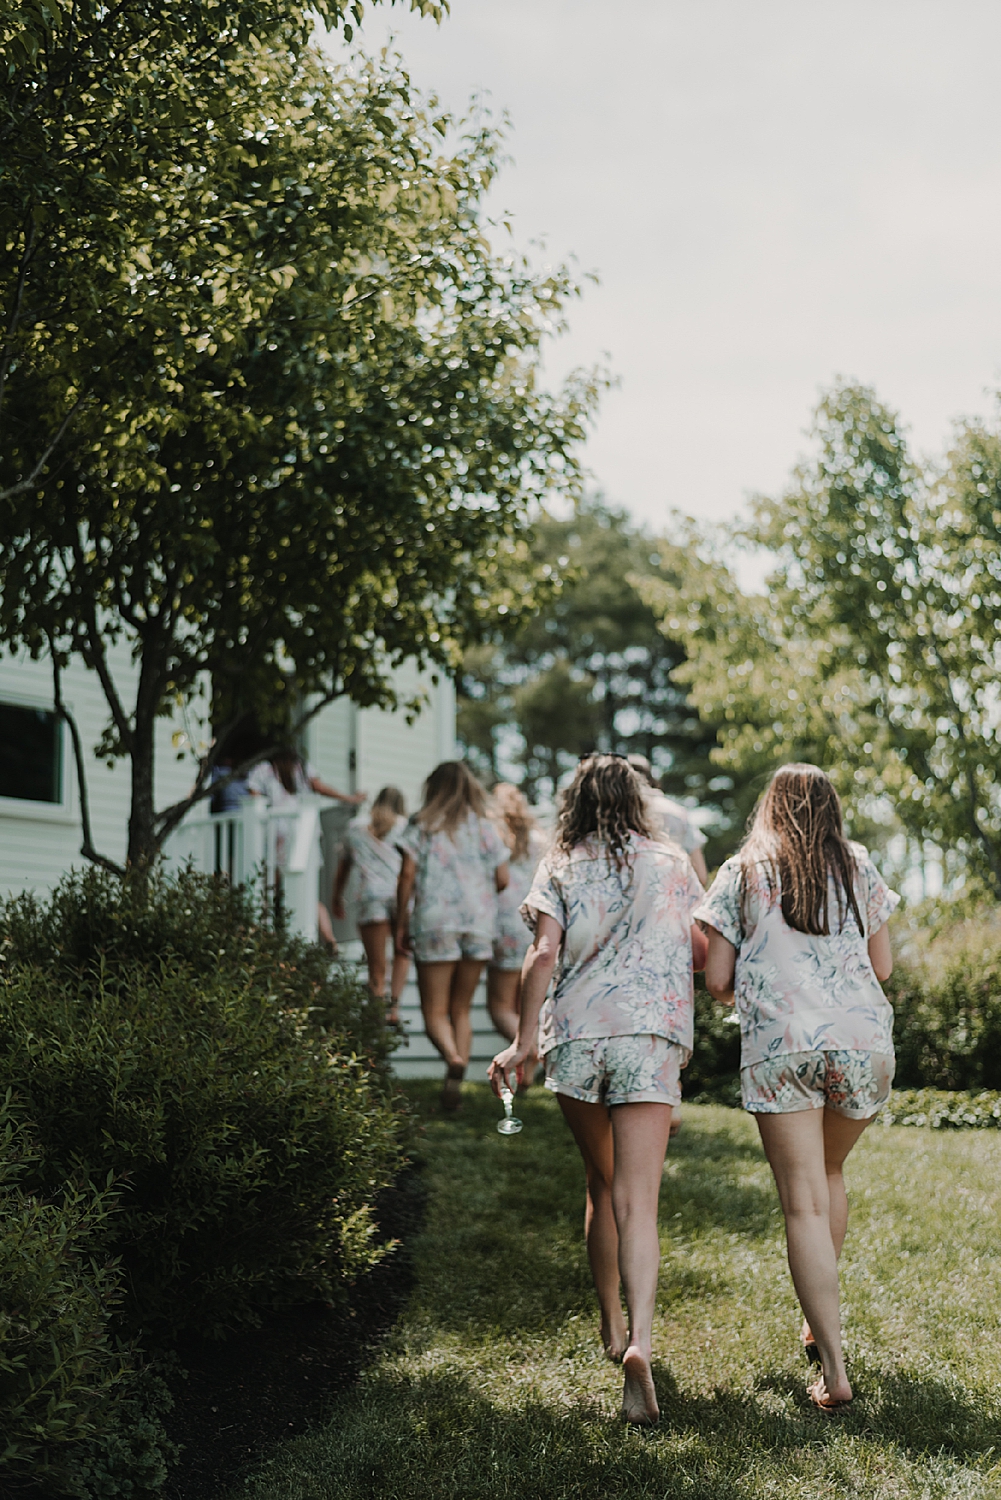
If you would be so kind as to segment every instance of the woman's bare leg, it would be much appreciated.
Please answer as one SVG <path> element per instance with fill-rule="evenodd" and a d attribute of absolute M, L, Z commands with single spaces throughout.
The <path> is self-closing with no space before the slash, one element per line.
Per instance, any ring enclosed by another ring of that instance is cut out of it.
<path fill-rule="evenodd" d="M 652 1330 L 660 1257 L 658 1222 L 659 1193 L 672 1119 L 672 1107 L 666 1103 L 642 1102 L 614 1106 L 610 1112 L 614 1144 L 613 1206 L 619 1239 L 619 1268 L 629 1316 L 629 1341 L 623 1358 L 624 1380 L 622 1415 L 629 1423 L 654 1424 L 660 1416 L 651 1372 Z"/>
<path fill-rule="evenodd" d="M 461 1052 L 451 1018 L 451 989 L 454 971 L 459 967 L 455 962 L 442 962 L 424 963 L 418 962 L 416 966 L 422 1011 L 426 1033 L 449 1067 L 465 1067 L 468 1057 Z"/>
<path fill-rule="evenodd" d="M 487 976 L 487 1005 L 491 1020 L 497 1031 L 508 1041 L 513 1041 L 516 1036 L 519 1016 L 518 1003 L 520 987 L 520 971 L 507 971 L 490 967 Z"/>
<path fill-rule="evenodd" d="M 379 998 L 385 998 L 387 966 L 387 946 L 390 936 L 390 925 L 388 921 L 376 921 L 359 925 L 358 930 L 365 954 L 368 971 L 368 984 L 373 995 Z"/>
<path fill-rule="evenodd" d="M 483 967 L 483 962 L 478 960 L 461 959 L 454 967 L 450 980 L 449 1015 L 458 1053 L 463 1066 L 468 1066 L 472 1045 L 472 1030 L 471 1011 L 473 998 Z"/>
<path fill-rule="evenodd" d="M 397 1007 L 406 985 L 410 967 L 410 959 L 407 955 L 395 954 L 393 960 L 391 976 L 390 1003 L 389 1019 L 394 1020 L 398 1019 Z"/>
<path fill-rule="evenodd" d="M 851 1400 L 852 1391 L 845 1367 L 841 1337 L 837 1231 L 843 1242 L 848 1209 L 840 1203 L 844 1191 L 841 1171 L 845 1158 L 868 1124 L 868 1120 L 852 1120 L 828 1110 L 808 1110 L 787 1114 L 755 1114 L 764 1149 L 775 1177 L 786 1224 L 788 1258 L 794 1286 L 809 1327 L 819 1348 L 826 1397 L 833 1402 Z"/>
<path fill-rule="evenodd" d="M 602 1104 L 585 1102 L 558 1093 L 558 1101 L 583 1159 L 586 1177 L 585 1238 L 589 1262 L 601 1313 L 601 1339 L 610 1359 L 621 1360 L 627 1345 L 627 1330 L 621 1306 L 619 1265 L 619 1244 L 612 1199 L 614 1168 L 614 1149 L 610 1111 Z"/>

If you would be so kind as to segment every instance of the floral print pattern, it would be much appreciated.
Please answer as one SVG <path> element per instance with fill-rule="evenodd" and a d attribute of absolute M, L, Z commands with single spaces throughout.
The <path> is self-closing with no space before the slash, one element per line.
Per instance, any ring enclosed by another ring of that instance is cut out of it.
<path fill-rule="evenodd" d="M 624 867 L 620 872 L 597 841 L 590 838 L 567 854 L 555 850 L 543 859 L 521 913 L 534 931 L 540 914 L 552 915 L 564 931 L 562 950 L 555 988 L 543 1007 L 540 1023 L 540 1055 L 565 1042 L 610 1036 L 655 1035 L 680 1044 L 690 1055 L 693 1039 L 693 975 L 690 931 L 691 913 L 704 893 L 687 857 L 672 846 L 631 833 Z"/>
<path fill-rule="evenodd" d="M 509 860 L 510 876 L 509 884 L 497 897 L 497 923 L 493 946 L 492 967 L 507 971 L 520 971 L 531 939 L 520 909 L 531 888 L 536 871 L 548 844 L 546 837 L 534 828 L 529 835 L 529 849 L 525 860 Z"/>
<path fill-rule="evenodd" d="M 397 884 L 403 858 L 395 841 L 406 827 L 406 820 L 401 816 L 384 838 L 380 839 L 373 834 L 367 817 L 351 822 L 344 841 L 352 860 L 350 891 L 356 908 L 358 925 L 381 921 L 391 921 L 395 907 Z"/>
<path fill-rule="evenodd" d="M 486 956 L 491 952 L 497 917 L 496 869 L 508 861 L 508 852 L 492 822 L 469 811 L 466 820 L 450 834 L 443 831 L 427 832 L 412 818 L 397 842 L 399 848 L 415 859 L 416 871 L 411 931 L 417 953 L 422 938 L 444 933 L 461 933 L 482 948 Z"/>
<path fill-rule="evenodd" d="M 719 931 L 737 950 L 734 991 L 741 1032 L 741 1060 L 744 1067 L 792 1053 L 847 1050 L 893 1055 L 892 1011 L 878 983 L 868 955 L 868 938 L 885 924 L 901 899 L 886 885 L 863 846 L 851 844 L 857 867 L 855 893 L 866 931 L 861 932 L 832 879 L 829 900 L 831 935 L 804 934 L 788 926 L 781 912 L 781 890 L 770 890 L 763 869 L 752 871 L 743 903 L 741 866 L 737 856 L 725 862 L 693 915 Z"/>
<path fill-rule="evenodd" d="M 788 1113 L 827 1107 L 851 1118 L 869 1118 L 885 1105 L 890 1095 L 894 1071 L 894 1057 L 860 1050 L 845 1049 L 785 1054 L 741 1069 L 741 1086 L 744 1109 L 757 1113 Z"/>
<path fill-rule="evenodd" d="M 650 1102 L 677 1105 L 681 1100 L 680 1072 L 688 1059 L 686 1049 L 657 1035 L 632 1035 L 573 1041 L 557 1045 L 546 1056 L 546 1089 L 588 1102 L 613 1106 L 627 1103 Z"/>

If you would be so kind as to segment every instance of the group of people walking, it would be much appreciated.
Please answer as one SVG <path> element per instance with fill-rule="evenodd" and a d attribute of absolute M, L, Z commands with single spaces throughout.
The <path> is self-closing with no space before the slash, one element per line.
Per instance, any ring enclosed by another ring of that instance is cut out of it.
<path fill-rule="evenodd" d="M 585 756 L 563 797 L 555 838 L 520 909 L 534 936 L 523 966 L 517 1035 L 490 1065 L 493 1088 L 516 1087 L 536 1050 L 584 1161 L 586 1181 L 585 1237 L 601 1314 L 601 1336 L 607 1356 L 624 1366 L 622 1415 L 630 1424 L 653 1424 L 659 1415 L 652 1370 L 652 1325 L 659 1265 L 658 1196 L 673 1110 L 681 1100 L 680 1076 L 693 1047 L 693 972 L 704 968 L 707 988 L 722 1004 L 736 1004 L 741 1034 L 741 1083 L 744 1108 L 755 1116 L 785 1217 L 789 1265 L 804 1317 L 800 1336 L 807 1355 L 820 1369 L 807 1394 L 825 1414 L 845 1408 L 853 1398 L 841 1343 L 838 1262 L 848 1222 L 843 1163 L 889 1095 L 894 1069 L 891 1010 L 879 986 L 893 968 L 886 923 L 897 903 L 862 846 L 846 840 L 836 790 L 818 767 L 793 763 L 778 770 L 759 804 L 742 847 L 705 890 L 683 848 L 653 827 L 641 777 L 622 755 Z"/>
<path fill-rule="evenodd" d="M 841 1340 L 838 1265 L 849 1215 L 842 1168 L 853 1146 L 889 1097 L 894 1068 L 891 1009 L 879 985 L 892 971 L 887 922 L 897 903 L 863 847 L 845 838 L 837 793 L 822 769 L 806 764 L 785 765 L 772 777 L 738 853 L 722 865 L 708 891 L 702 835 L 685 808 L 659 792 L 644 758 L 597 752 L 583 756 L 561 800 L 554 836 L 544 837 L 519 789 L 502 783 L 488 795 L 462 761 L 443 762 L 426 780 L 422 805 L 407 821 L 401 793 L 388 786 L 350 827 L 335 881 L 333 914 L 343 919 L 349 879 L 373 993 L 387 1000 L 387 1021 L 394 1026 L 411 958 L 416 965 L 424 1028 L 445 1063 L 441 1109 L 456 1111 L 472 1045 L 472 1000 L 485 965 L 490 1016 L 508 1044 L 489 1065 L 494 1091 L 530 1084 L 540 1060 L 583 1159 L 586 1181 L 585 1236 L 606 1355 L 624 1367 L 622 1415 L 630 1424 L 651 1425 L 659 1415 L 652 1370 L 652 1331 L 659 1264 L 658 1201 L 665 1156 L 681 1097 L 681 1074 L 693 1051 L 694 972 L 704 969 L 706 987 L 722 1005 L 735 1005 L 740 1025 L 742 1101 L 756 1121 L 784 1211 L 790 1272 L 804 1316 L 800 1336 L 807 1358 L 819 1367 L 808 1397 L 825 1414 L 842 1409 L 853 1400 Z"/>

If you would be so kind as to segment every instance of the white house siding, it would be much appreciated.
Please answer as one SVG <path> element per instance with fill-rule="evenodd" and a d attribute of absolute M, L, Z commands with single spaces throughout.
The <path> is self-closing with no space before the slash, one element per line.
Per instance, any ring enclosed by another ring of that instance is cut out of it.
<path fill-rule="evenodd" d="M 76 776 L 69 735 L 64 724 L 62 751 L 63 805 L 0 798 L 0 894 L 32 889 L 42 893 L 51 890 L 68 868 L 85 863 L 79 853 L 82 837 Z M 117 761 L 111 770 L 92 753 L 108 721 L 107 704 L 97 676 L 75 662 L 63 673 L 63 698 L 79 726 L 84 751 L 93 841 L 96 849 L 117 861 L 124 860 L 127 844 L 127 825 L 130 796 L 130 775 L 127 761 Z M 0 701 L 51 710 L 53 705 L 51 668 L 48 659 L 0 656 Z M 159 720 L 156 733 L 156 794 L 158 807 L 183 796 L 193 780 L 194 768 L 189 754 L 179 761 L 171 737 L 185 726 L 179 718 Z M 127 650 L 121 647 L 110 651 L 111 667 L 127 703 L 135 674 Z M 188 723 L 195 735 L 203 732 L 198 719 Z"/>
<path fill-rule="evenodd" d="M 342 699 L 322 711 L 306 730 L 306 751 L 320 776 L 339 789 L 363 789 L 373 796 L 385 783 L 400 786 L 410 811 L 418 806 L 421 784 L 438 761 L 455 757 L 455 702 L 452 682 L 423 680 L 431 702 L 411 725 L 403 714 L 359 709 Z M 76 775 L 69 738 L 64 725 L 62 763 L 63 804 L 59 805 L 0 798 L 0 895 L 33 890 L 44 896 L 69 868 L 84 866 Z M 94 847 L 117 861 L 125 858 L 130 792 L 128 762 L 119 761 L 110 769 L 92 753 L 109 717 L 99 680 L 76 662 L 63 673 L 63 697 L 78 723 L 84 748 Z M 206 734 L 203 721 L 192 714 L 160 720 L 157 727 L 156 796 L 158 808 L 185 795 L 194 777 L 194 764 L 190 751 L 180 759 L 172 740 L 176 732 L 189 732 L 196 740 Z M 54 706 L 49 661 L 7 656 L 0 658 L 0 701 L 49 710 Z M 399 1076 L 438 1075 L 442 1066 L 423 1034 L 417 989 L 412 976 L 401 1008 L 410 1032 L 410 1041 L 394 1058 Z M 471 1076 L 481 1077 L 499 1042 L 488 1021 L 482 985 L 474 1010 L 475 1041 Z M 328 859 L 320 888 L 329 900 L 338 834 L 347 816 L 336 806 L 323 814 Z M 135 674 L 126 649 L 111 650 L 112 668 L 127 703 Z M 421 685 L 415 668 L 405 665 L 398 674 L 399 693 L 405 700 Z M 348 955 L 361 951 L 350 916 L 337 930 Z"/>

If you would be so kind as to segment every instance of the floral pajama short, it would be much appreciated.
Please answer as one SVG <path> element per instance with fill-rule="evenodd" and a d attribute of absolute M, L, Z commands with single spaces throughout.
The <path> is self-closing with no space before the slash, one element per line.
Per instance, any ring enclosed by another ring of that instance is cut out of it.
<path fill-rule="evenodd" d="M 489 961 L 493 953 L 493 941 L 492 934 L 446 931 L 433 931 L 413 935 L 412 941 L 414 957 L 417 963 L 456 962 L 463 959 L 484 962 Z"/>
<path fill-rule="evenodd" d="M 866 1119 L 875 1115 L 888 1101 L 893 1080 L 895 1061 L 892 1055 L 851 1050 L 818 1051 L 785 1054 L 741 1069 L 742 1100 L 745 1110 L 757 1113 L 789 1113 L 826 1107 L 849 1118 Z"/>
<path fill-rule="evenodd" d="M 545 1058 L 547 1089 L 582 1101 L 610 1106 L 637 1102 L 652 1102 L 676 1105 L 681 1101 L 680 1071 L 688 1060 L 688 1049 L 657 1035 L 640 1034 L 578 1040 L 559 1044 L 548 1052 Z"/>

